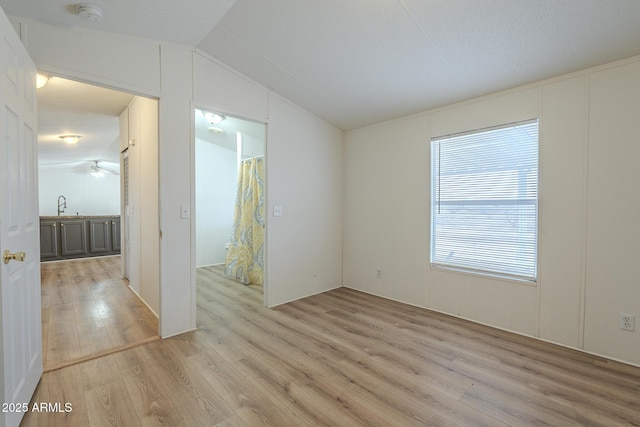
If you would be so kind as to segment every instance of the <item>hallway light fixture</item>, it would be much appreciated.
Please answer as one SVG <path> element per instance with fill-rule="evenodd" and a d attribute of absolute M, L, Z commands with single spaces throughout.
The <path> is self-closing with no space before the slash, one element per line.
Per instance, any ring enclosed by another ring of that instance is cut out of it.
<path fill-rule="evenodd" d="M 74 145 L 75 144 L 79 141 L 80 135 L 76 135 L 68 134 L 67 135 L 63 135 L 59 136 L 60 139 L 66 143 L 70 145 Z"/>
<path fill-rule="evenodd" d="M 214 126 L 210 126 L 208 129 L 208 131 L 218 135 L 224 135 L 225 133 L 225 131 L 219 128 Z"/>
<path fill-rule="evenodd" d="M 225 116 L 218 114 L 209 112 L 205 112 L 204 115 L 207 121 L 212 125 L 218 124 L 224 120 Z"/>

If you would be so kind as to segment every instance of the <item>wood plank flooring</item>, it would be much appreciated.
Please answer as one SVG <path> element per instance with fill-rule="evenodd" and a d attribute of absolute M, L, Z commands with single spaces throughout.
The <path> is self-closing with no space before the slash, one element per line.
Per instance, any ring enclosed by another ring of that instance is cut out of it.
<path fill-rule="evenodd" d="M 45 371 L 82 359 L 147 340 L 158 335 L 158 320 L 120 278 L 120 256 L 115 256 L 41 263 L 42 295 L 43 363 Z"/>
<path fill-rule="evenodd" d="M 71 403 L 74 410 L 66 413 L 27 412 L 23 426 L 139 426 L 476 426 L 615 426 L 640 425 L 640 369 L 343 288 L 293 302 L 270 310 L 262 307 L 262 292 L 226 279 L 219 268 L 198 269 L 198 330 L 44 374 L 33 401 Z"/>

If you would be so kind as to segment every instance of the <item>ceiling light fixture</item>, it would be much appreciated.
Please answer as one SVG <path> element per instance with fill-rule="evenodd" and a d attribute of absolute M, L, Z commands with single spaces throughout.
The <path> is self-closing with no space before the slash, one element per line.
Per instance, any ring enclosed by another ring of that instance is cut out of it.
<path fill-rule="evenodd" d="M 209 112 L 205 112 L 204 115 L 207 120 L 212 125 L 218 124 L 224 120 L 225 116 L 218 114 Z"/>
<path fill-rule="evenodd" d="M 93 170 L 89 173 L 93 176 L 98 178 L 103 177 L 104 177 L 104 172 L 101 170 Z"/>
<path fill-rule="evenodd" d="M 38 89 L 44 87 L 47 83 L 49 79 L 49 76 L 45 75 L 46 74 L 37 73 L 36 78 L 36 86 Z"/>
<path fill-rule="evenodd" d="M 59 136 L 60 139 L 66 143 L 70 145 L 76 144 L 79 141 L 80 135 L 73 135 L 69 134 L 67 135 L 63 135 Z"/>
<path fill-rule="evenodd" d="M 75 6 L 77 14 L 84 18 L 97 23 L 102 21 L 103 17 L 103 10 L 99 7 L 95 5 L 87 3 L 80 3 Z"/>

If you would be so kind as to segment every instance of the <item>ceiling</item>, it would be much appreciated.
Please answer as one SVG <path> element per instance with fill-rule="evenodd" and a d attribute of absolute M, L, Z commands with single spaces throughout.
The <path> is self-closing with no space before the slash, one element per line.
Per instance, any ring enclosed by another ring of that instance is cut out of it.
<path fill-rule="evenodd" d="M 640 54 L 640 0 L 333 0 L 311 1 L 289 0 L 239 0 L 197 46 L 203 50 L 343 129 L 350 129 L 428 109 L 634 55 Z"/>
<path fill-rule="evenodd" d="M 54 26 L 87 28 L 176 43 L 194 46 L 199 43 L 226 13 L 235 0 L 77 0 L 0 0 L 0 5 L 7 15 L 23 17 Z M 102 22 L 97 23 L 86 20 L 75 13 L 75 3 L 88 3 L 96 5 L 104 11 Z"/>
<path fill-rule="evenodd" d="M 60 166 L 67 167 L 71 164 L 75 166 L 85 167 L 88 174 L 93 161 L 100 161 L 104 167 L 119 163 L 119 115 L 128 106 L 134 95 L 57 77 L 51 77 L 45 86 L 38 89 L 38 153 L 40 166 Z M 77 144 L 71 145 L 65 143 L 58 137 L 69 134 L 76 134 L 82 136 Z"/>
<path fill-rule="evenodd" d="M 119 117 L 133 99 L 134 95 L 59 77 L 51 76 L 46 85 L 38 89 L 38 151 L 40 167 L 61 167 L 67 169 L 71 167 L 74 171 L 89 173 L 96 161 L 107 170 L 117 171 L 120 158 Z M 266 137 L 266 132 L 264 124 L 227 116 L 220 123 L 213 125 L 207 121 L 202 110 L 195 110 L 195 129 L 197 138 L 220 146 L 235 151 L 237 147 L 237 132 L 242 133 L 245 141 L 244 153 L 251 156 L 263 153 L 263 148 L 259 148 L 257 153 L 251 152 L 252 145 L 262 146 Z M 77 144 L 71 145 L 64 143 L 59 136 L 74 134 L 82 136 Z"/>
<path fill-rule="evenodd" d="M 257 0 L 95 0 L 91 2 L 104 9 L 104 21 L 96 23 L 81 19 L 66 0 L 0 0 L 0 5 L 7 14 L 58 26 L 91 28 L 195 46 L 342 129 L 347 130 L 612 61 L 640 54 L 640 0 Z"/>

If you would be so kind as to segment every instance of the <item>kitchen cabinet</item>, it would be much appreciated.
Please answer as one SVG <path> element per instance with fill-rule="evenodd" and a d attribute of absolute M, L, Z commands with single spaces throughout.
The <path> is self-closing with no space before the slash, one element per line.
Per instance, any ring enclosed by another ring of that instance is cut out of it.
<path fill-rule="evenodd" d="M 91 253 L 105 253 L 111 251 L 111 220 L 107 218 L 103 219 L 88 220 L 87 223 L 89 225 L 90 249 Z"/>
<path fill-rule="evenodd" d="M 40 233 L 41 261 L 47 261 L 120 254 L 120 220 L 119 216 L 61 216 L 57 217 L 40 217 Z"/>
<path fill-rule="evenodd" d="M 59 227 L 61 248 L 60 255 L 64 257 L 74 257 L 83 256 L 87 253 L 86 234 L 86 224 L 85 220 L 73 219 L 75 220 L 63 220 L 59 221 Z"/>
<path fill-rule="evenodd" d="M 55 258 L 59 256 L 58 242 L 57 221 L 45 220 L 40 220 L 40 242 L 41 258 Z"/>
<path fill-rule="evenodd" d="M 111 239 L 112 247 L 111 247 L 113 251 L 117 251 L 119 253 L 121 249 L 121 223 L 119 217 L 114 217 L 111 221 Z"/>

